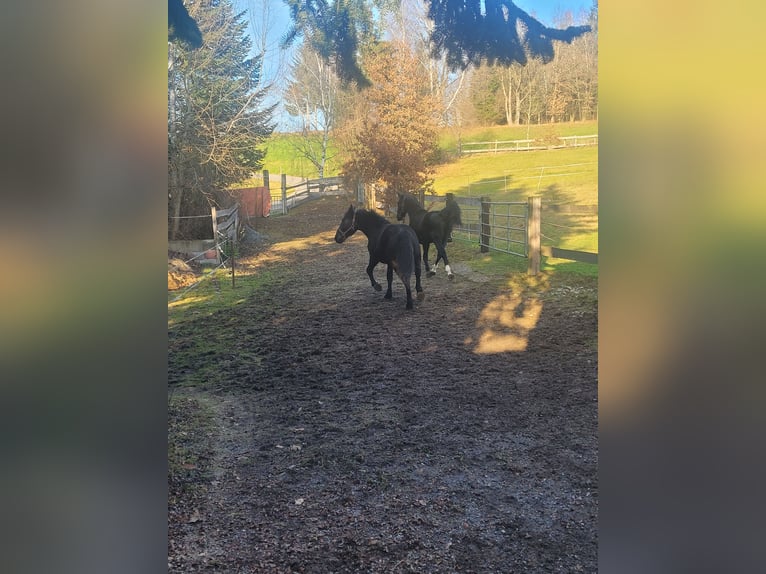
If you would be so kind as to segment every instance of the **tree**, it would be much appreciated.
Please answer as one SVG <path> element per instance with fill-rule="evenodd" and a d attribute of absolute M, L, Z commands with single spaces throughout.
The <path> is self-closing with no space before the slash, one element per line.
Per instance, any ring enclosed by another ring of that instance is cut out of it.
<path fill-rule="evenodd" d="M 344 173 L 350 182 L 363 182 L 374 185 L 382 191 L 377 198 L 389 207 L 396 204 L 397 192 L 430 191 L 432 184 L 433 163 L 437 149 L 437 125 L 439 109 L 422 75 L 418 73 L 418 60 L 400 41 L 380 44 L 365 60 L 365 71 L 371 82 L 371 87 L 362 94 L 357 95 L 356 123 L 352 125 L 349 141 L 348 159 L 344 165 Z"/>
<path fill-rule="evenodd" d="M 325 63 L 332 66 L 343 83 L 355 83 L 360 87 L 368 87 L 370 83 L 357 63 L 358 51 L 378 38 L 374 8 L 378 13 L 388 11 L 388 6 L 393 4 L 398 0 L 284 0 L 289 7 L 293 25 L 284 36 L 283 47 L 291 45 L 301 35 L 313 51 L 321 56 Z"/>
<path fill-rule="evenodd" d="M 434 58 L 431 38 L 433 23 L 427 17 L 428 6 L 426 0 L 401 0 L 399 9 L 391 15 L 390 21 L 387 31 L 391 37 L 406 44 L 419 60 L 421 71 L 427 77 L 431 95 L 440 102 L 442 115 L 441 125 L 455 125 L 457 118 L 455 107 L 466 80 L 467 70 L 454 71 L 449 68 L 444 57 Z"/>
<path fill-rule="evenodd" d="M 562 29 L 548 28 L 519 8 L 510 0 L 430 0 L 429 17 L 435 22 L 432 37 L 435 55 L 446 54 L 448 64 L 454 69 L 463 68 L 470 64 L 478 65 L 483 62 L 508 66 L 514 63 L 526 64 L 528 57 L 540 58 L 547 63 L 554 57 L 553 40 L 569 42 L 588 31 L 589 26 L 572 26 Z"/>
<path fill-rule="evenodd" d="M 314 165 L 319 179 L 324 177 L 326 164 L 330 156 L 330 135 L 337 121 L 338 113 L 340 84 L 334 70 L 305 43 L 294 60 L 291 70 L 291 78 L 284 92 L 285 108 L 289 114 L 301 120 L 301 138 L 296 144 L 296 151 Z"/>
<path fill-rule="evenodd" d="M 476 69 L 472 76 L 469 90 L 477 118 L 484 124 L 500 123 L 497 110 L 502 109 L 505 122 L 511 125 L 583 119 L 590 119 L 595 116 L 597 108 L 597 6 L 595 2 L 587 18 L 592 30 L 569 43 L 557 43 L 554 47 L 554 58 L 546 64 L 541 58 L 529 57 L 526 64 L 496 65 L 483 65 Z M 573 20 L 571 13 L 564 13 L 557 22 L 558 27 L 570 26 Z"/>
<path fill-rule="evenodd" d="M 263 108 L 264 90 L 258 88 L 261 61 L 256 58 L 249 58 L 251 43 L 245 32 L 246 25 L 241 14 L 235 14 L 230 0 L 221 0 L 191 4 L 189 13 L 197 22 L 206 42 L 194 51 L 180 45 L 170 45 L 168 117 L 169 212 L 173 218 L 170 234 L 173 239 L 179 235 L 182 212 L 198 214 L 202 207 L 220 202 L 231 184 L 243 179 L 262 166 L 265 151 L 260 148 L 273 129 L 272 121 L 273 107 Z"/>
<path fill-rule="evenodd" d="M 168 0 L 168 34 L 169 40 L 180 42 L 185 42 L 190 48 L 197 48 L 201 46 L 203 41 L 201 33 L 195 20 L 189 14 L 186 8 L 181 0 Z"/>
<path fill-rule="evenodd" d="M 482 66 L 475 69 L 472 75 L 470 87 L 471 99 L 477 119 L 481 125 L 494 125 L 502 123 L 505 118 L 505 113 L 501 98 L 501 83 L 497 68 L 493 66 Z"/>
<path fill-rule="evenodd" d="M 430 38 L 434 57 L 445 56 L 448 66 L 453 70 L 464 69 L 470 64 L 478 65 L 482 61 L 507 65 L 514 63 L 526 64 L 528 56 L 540 58 L 547 62 L 553 58 L 553 40 L 569 42 L 588 31 L 588 26 L 569 27 L 563 30 L 546 27 L 519 8 L 510 0 L 429 0 L 428 16 L 433 23 Z M 395 0 L 327 0 L 285 0 L 291 11 L 293 26 L 285 38 L 288 43 L 302 34 L 323 58 L 336 64 L 339 75 L 343 80 L 355 80 L 361 86 L 370 85 L 357 63 L 358 49 L 374 34 L 373 7 L 381 11 L 390 6 Z"/>

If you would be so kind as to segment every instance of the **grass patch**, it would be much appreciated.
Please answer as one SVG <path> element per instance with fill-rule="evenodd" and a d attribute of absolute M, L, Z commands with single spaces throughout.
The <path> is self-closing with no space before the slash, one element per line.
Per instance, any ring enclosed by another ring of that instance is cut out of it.
<path fill-rule="evenodd" d="M 598 278 L 598 265 L 554 258 L 550 258 L 542 257 L 541 266 L 541 270 L 547 272 L 554 272 L 563 276 L 580 276 L 585 277 Z"/>
<path fill-rule="evenodd" d="M 542 246 L 598 253 L 598 146 L 577 148 L 471 155 L 441 166 L 436 170 L 435 191 L 439 196 L 449 192 L 468 197 L 487 197 L 496 202 L 527 202 L 529 197 L 541 196 L 543 208 L 541 220 Z M 597 275 L 597 266 L 555 259 L 547 263 L 550 269 L 565 267 L 578 274 Z M 478 223 L 479 217 L 478 208 L 463 207 L 463 224 Z M 513 239 L 523 240 L 523 233 L 513 232 Z M 505 224 L 501 218 L 499 225 Z"/>
<path fill-rule="evenodd" d="M 447 249 L 451 259 L 465 263 L 474 271 L 493 279 L 505 279 L 514 274 L 526 272 L 528 263 L 525 258 L 496 251 L 491 251 L 487 253 L 482 253 L 477 242 L 470 242 L 456 238 L 453 242 L 449 243 Z"/>
<path fill-rule="evenodd" d="M 258 306 L 248 304 L 253 298 L 257 298 L 276 286 L 278 282 L 275 272 L 258 269 L 247 274 L 237 274 L 235 288 L 231 286 L 230 271 L 220 270 L 181 297 L 171 291 L 168 295 L 168 331 L 169 335 L 168 380 L 170 385 L 196 387 L 204 389 L 215 388 L 228 378 L 227 369 L 235 358 L 240 361 L 245 360 L 251 364 L 259 364 L 260 358 L 251 350 L 246 334 L 241 331 L 247 324 L 238 315 L 246 312 L 251 320 L 258 321 L 265 311 Z"/>
<path fill-rule="evenodd" d="M 281 173 L 313 179 L 319 177 L 314 165 L 297 151 L 297 146 L 302 138 L 299 134 L 281 133 L 275 133 L 270 137 L 266 146 L 267 150 L 263 169 L 266 169 L 275 174 Z M 338 153 L 337 149 L 331 140 L 329 145 L 327 162 L 325 168 L 325 176 L 332 176 L 339 175 L 340 165 L 338 161 L 334 159 Z"/>
<path fill-rule="evenodd" d="M 477 197 L 486 196 L 498 201 L 526 201 L 529 196 L 542 196 L 544 203 L 561 204 L 598 205 L 598 146 L 493 154 L 474 154 L 436 168 L 434 189 L 439 196 L 451 192 L 460 196 Z"/>
<path fill-rule="evenodd" d="M 275 280 L 274 272 L 260 269 L 256 272 L 243 273 L 235 268 L 235 288 L 231 284 L 231 270 L 218 269 L 204 279 L 195 287 L 187 291 L 168 292 L 168 326 L 172 327 L 186 322 L 207 318 L 220 311 L 229 311 L 244 303 L 259 291 L 274 284 Z"/>

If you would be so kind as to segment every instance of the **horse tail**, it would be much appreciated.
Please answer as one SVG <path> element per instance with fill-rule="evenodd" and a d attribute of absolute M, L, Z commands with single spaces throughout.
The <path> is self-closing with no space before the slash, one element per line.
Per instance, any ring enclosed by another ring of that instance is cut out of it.
<path fill-rule="evenodd" d="M 416 255 L 413 249 L 413 241 L 415 246 L 418 250 L 418 255 L 420 245 L 418 240 L 414 233 L 406 233 L 405 235 L 406 239 L 400 247 L 397 259 L 398 267 L 399 272 L 402 278 L 409 278 L 415 270 L 416 264 Z"/>

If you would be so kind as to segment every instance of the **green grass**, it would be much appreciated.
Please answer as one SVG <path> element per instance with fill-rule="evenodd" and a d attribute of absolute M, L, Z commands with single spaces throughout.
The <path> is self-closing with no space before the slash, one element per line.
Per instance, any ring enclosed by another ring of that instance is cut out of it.
<path fill-rule="evenodd" d="M 474 197 L 487 196 L 499 201 L 524 201 L 531 196 L 542 196 L 544 202 L 584 205 L 596 205 L 598 201 L 598 146 L 500 153 L 470 154 L 455 161 L 437 166 L 434 189 L 439 196 L 451 191 L 457 195 Z"/>
<path fill-rule="evenodd" d="M 318 175 L 315 167 L 309 160 L 301 156 L 296 147 L 297 143 L 301 138 L 300 134 L 276 133 L 271 136 L 266 145 L 267 152 L 263 169 L 267 169 L 271 173 L 285 173 L 289 175 L 311 178 L 316 178 Z M 337 160 L 333 160 L 338 151 L 331 142 L 329 148 L 329 157 L 325 169 L 325 176 L 334 176 L 339 174 L 340 166 Z"/>
<path fill-rule="evenodd" d="M 541 228 L 543 245 L 581 251 L 598 252 L 598 213 L 556 211 L 546 206 L 598 206 L 598 146 L 587 147 L 488 154 L 472 154 L 438 167 L 435 176 L 435 191 L 439 196 L 451 191 L 459 196 L 486 197 L 493 201 L 527 202 L 529 197 L 542 197 L 543 207 Z M 565 269 L 577 273 L 592 275 L 597 273 L 597 266 L 550 258 L 545 264 L 550 268 Z M 478 211 L 464 208 L 464 222 L 478 221 Z"/>
<path fill-rule="evenodd" d="M 235 269 L 235 288 L 231 284 L 231 271 L 220 269 L 214 271 L 196 286 L 184 292 L 182 288 L 176 291 L 168 291 L 168 325 L 172 326 L 209 317 L 220 311 L 230 310 L 246 302 L 248 298 L 254 296 L 258 291 L 274 284 L 273 273 L 262 270 L 252 273 L 245 274 L 240 270 Z"/>
<path fill-rule="evenodd" d="M 236 329 L 217 329 L 211 326 L 232 323 L 239 324 L 238 314 L 245 312 L 256 322 L 260 318 L 258 307 L 244 305 L 251 299 L 274 287 L 278 281 L 274 272 L 258 269 L 250 273 L 236 272 L 235 287 L 231 285 L 230 270 L 217 270 L 196 287 L 185 292 L 181 291 L 168 292 L 168 321 L 170 354 L 169 359 L 169 371 L 175 374 L 169 382 L 173 385 L 213 388 L 220 383 L 225 375 L 221 367 L 231 361 L 232 354 L 236 353 L 238 359 L 247 359 L 252 364 L 257 364 L 261 359 L 246 345 L 246 337 Z M 280 271 L 283 278 L 286 272 Z"/>

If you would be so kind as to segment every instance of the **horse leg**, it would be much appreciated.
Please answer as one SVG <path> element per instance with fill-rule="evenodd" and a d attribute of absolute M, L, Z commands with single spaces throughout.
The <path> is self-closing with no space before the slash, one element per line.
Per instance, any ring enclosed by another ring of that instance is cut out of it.
<path fill-rule="evenodd" d="M 403 284 L 405 288 L 406 294 L 406 309 L 413 309 L 413 302 L 410 283 L 411 271 L 402 271 L 397 264 L 396 267 L 396 271 L 397 275 Z M 417 265 L 417 261 L 414 261 L 415 265 Z M 405 268 L 409 267 L 409 265 L 405 265 Z M 389 272 L 389 278 L 391 275 L 390 270 Z M 391 268 L 389 266 L 389 271 Z"/>
<path fill-rule="evenodd" d="M 420 246 L 421 245 L 417 244 L 415 252 L 414 262 L 416 286 L 417 298 L 419 301 L 423 301 L 425 297 L 421 283 L 421 253 Z"/>
<path fill-rule="evenodd" d="M 426 277 L 431 277 L 435 275 L 435 271 L 431 270 L 428 261 L 428 253 L 430 246 L 430 242 L 423 243 L 423 261 L 425 265 L 426 273 Z"/>
<path fill-rule="evenodd" d="M 377 291 L 381 291 L 382 289 L 381 285 L 376 282 L 373 275 L 373 270 L 377 263 L 371 256 L 371 258 L 366 271 L 371 281 L 372 287 Z"/>
<path fill-rule="evenodd" d="M 409 273 L 407 274 L 398 274 L 401 280 L 404 285 L 406 292 L 406 298 L 407 300 L 406 305 L 406 309 L 413 309 L 413 302 L 410 284 L 410 277 Z"/>
<path fill-rule="evenodd" d="M 436 241 L 435 244 L 437 251 L 439 255 L 438 258 L 444 259 L 446 274 L 447 272 L 448 279 L 453 280 L 454 278 L 444 246 L 441 241 Z"/>
<path fill-rule="evenodd" d="M 392 299 L 392 292 L 393 270 L 394 268 L 392 263 L 387 264 L 387 290 L 384 296 L 385 299 Z"/>

